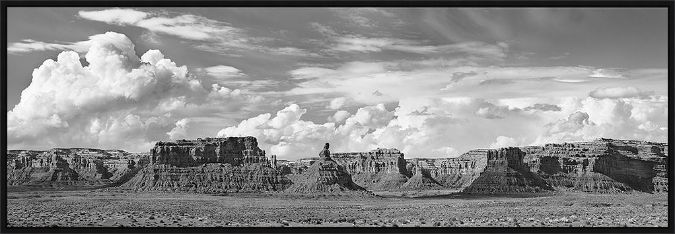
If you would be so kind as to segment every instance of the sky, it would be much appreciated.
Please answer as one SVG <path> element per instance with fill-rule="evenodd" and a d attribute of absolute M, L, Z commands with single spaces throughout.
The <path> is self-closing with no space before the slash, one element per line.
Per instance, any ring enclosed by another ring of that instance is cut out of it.
<path fill-rule="evenodd" d="M 667 142 L 667 10 L 663 8 L 263 8 L 8 8 L 8 59 L 7 112 L 9 149 L 47 149 L 55 147 L 87 147 L 146 152 L 158 141 L 207 137 L 256 136 L 261 148 L 283 160 L 316 156 L 326 141 L 334 152 L 368 151 L 377 148 L 397 148 L 410 157 L 456 157 L 471 149 L 592 140 L 600 137 Z"/>

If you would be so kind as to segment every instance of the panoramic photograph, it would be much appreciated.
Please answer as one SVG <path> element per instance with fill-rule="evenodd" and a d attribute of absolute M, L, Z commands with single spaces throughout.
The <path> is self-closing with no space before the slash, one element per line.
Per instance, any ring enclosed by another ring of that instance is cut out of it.
<path fill-rule="evenodd" d="M 668 70 L 668 8 L 559 8 L 435 7 L 431 8 L 297 7 L 272 8 L 260 7 L 6 7 L 6 98 L 5 199 L 6 228 L 155 228 L 250 227 L 283 228 L 330 227 L 335 229 L 359 227 L 438 228 L 669 227 Z"/>

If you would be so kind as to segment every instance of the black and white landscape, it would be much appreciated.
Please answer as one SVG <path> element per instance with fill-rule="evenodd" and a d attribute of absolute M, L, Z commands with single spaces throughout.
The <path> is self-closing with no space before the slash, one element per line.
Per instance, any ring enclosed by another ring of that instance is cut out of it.
<path fill-rule="evenodd" d="M 515 227 L 668 227 L 668 17 L 666 8 L 182 8 L 9 8 L 7 12 L 7 218 L 9 227 Z"/>

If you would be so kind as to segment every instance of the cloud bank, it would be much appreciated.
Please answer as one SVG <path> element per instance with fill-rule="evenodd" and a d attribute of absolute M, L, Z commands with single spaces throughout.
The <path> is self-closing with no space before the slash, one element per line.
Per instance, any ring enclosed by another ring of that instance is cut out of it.
<path fill-rule="evenodd" d="M 157 50 L 149 50 L 139 58 L 135 52 L 135 46 L 125 35 L 113 32 L 90 36 L 89 46 L 84 57 L 88 65 L 84 66 L 80 61 L 80 56 L 75 51 L 66 51 L 59 54 L 56 60 L 48 59 L 33 71 L 31 84 L 22 92 L 20 101 L 8 114 L 8 142 L 11 148 L 29 148 L 70 147 L 81 146 L 107 148 L 122 148 L 133 151 L 147 151 L 153 142 L 167 138 L 167 134 L 172 138 L 185 137 L 189 121 L 183 118 L 187 115 L 204 115 L 237 107 L 249 102 L 261 101 L 261 97 L 249 94 L 246 90 L 232 90 L 214 83 L 211 88 L 200 79 L 188 73 L 187 67 L 178 65 Z"/>
<path fill-rule="evenodd" d="M 340 110 L 324 124 L 302 119 L 308 111 L 296 104 L 292 104 L 275 113 L 264 113 L 221 130 L 217 136 L 256 136 L 263 147 L 269 147 L 271 153 L 283 158 L 292 159 L 315 156 L 325 142 L 330 142 L 334 152 L 365 151 L 380 147 L 391 147 L 398 148 L 411 157 L 454 157 L 474 148 L 501 147 L 588 140 L 603 137 L 667 141 L 667 102 L 665 98 L 654 96 L 649 99 L 600 99 L 592 97 L 580 98 L 559 98 L 556 105 L 535 104 L 523 109 L 505 104 L 498 104 L 478 98 L 412 98 L 401 100 L 395 109 L 388 110 L 381 104 L 359 108 L 355 114 Z"/>

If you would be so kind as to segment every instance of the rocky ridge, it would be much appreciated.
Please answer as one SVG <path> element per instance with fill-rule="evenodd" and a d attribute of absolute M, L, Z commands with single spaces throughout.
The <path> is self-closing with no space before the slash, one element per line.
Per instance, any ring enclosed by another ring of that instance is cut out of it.
<path fill-rule="evenodd" d="M 635 191 L 650 192 L 668 192 L 667 163 L 667 144 L 650 142 L 604 139 L 599 139 L 589 142 L 581 142 L 499 149 L 497 154 L 488 152 L 495 151 L 486 149 L 470 151 L 456 158 L 426 159 L 410 159 L 407 168 L 414 169 L 417 161 L 437 181 L 447 188 L 457 188 L 474 193 L 481 191 L 488 193 L 508 193 L 520 191 L 546 191 L 551 190 L 578 191 L 598 193 L 611 193 Z M 523 183 L 527 186 L 510 186 Z"/>
<path fill-rule="evenodd" d="M 142 154 L 132 154 L 117 150 L 106 150 L 86 148 L 57 148 L 45 151 L 16 150 L 8 152 L 7 173 L 8 185 L 15 186 L 31 186 L 57 188 L 72 187 L 97 187 L 114 185 L 128 178 L 146 163 Z"/>
<path fill-rule="evenodd" d="M 553 191 L 577 191 L 597 193 L 617 193 L 634 191 L 657 193 L 668 191 L 667 165 L 668 161 L 668 147 L 666 143 L 604 139 L 594 141 L 494 149 L 482 149 L 472 150 L 455 158 L 421 158 L 405 159 L 404 154 L 395 149 L 376 149 L 368 152 L 332 153 L 326 148 L 317 158 L 310 158 L 291 163 L 272 156 L 268 159 L 254 137 L 230 137 L 226 138 L 209 138 L 156 143 L 145 161 L 141 156 L 118 151 L 79 148 L 42 151 L 8 151 L 8 185 L 70 186 L 90 187 L 113 186 L 139 191 L 184 191 L 205 193 L 258 192 L 284 192 L 292 194 L 333 193 L 349 193 L 370 191 L 449 190 L 475 194 L 496 194 L 533 193 Z"/>

